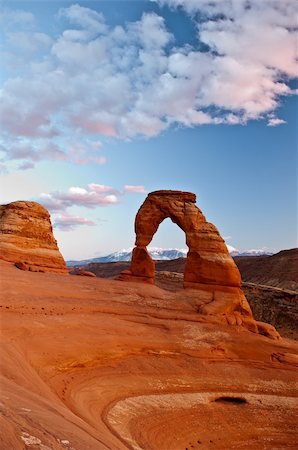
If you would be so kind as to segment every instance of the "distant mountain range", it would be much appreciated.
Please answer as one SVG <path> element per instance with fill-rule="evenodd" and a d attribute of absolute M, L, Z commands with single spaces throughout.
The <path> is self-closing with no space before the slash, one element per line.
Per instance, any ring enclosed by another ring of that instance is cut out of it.
<path fill-rule="evenodd" d="M 84 265 L 92 263 L 104 263 L 124 261 L 131 261 L 132 248 L 128 249 L 124 249 L 120 251 L 112 253 L 108 255 L 84 260 L 72 260 L 66 261 L 67 266 L 71 267 Z M 188 249 L 180 249 L 174 248 L 170 249 L 166 249 L 155 247 L 148 247 L 148 250 L 151 256 L 155 260 L 172 260 L 183 257 L 185 258 L 187 254 Z M 260 256 L 271 255 L 274 254 L 261 249 L 255 250 L 250 250 L 242 252 L 238 250 L 231 246 L 227 245 L 229 251 L 232 256 Z"/>

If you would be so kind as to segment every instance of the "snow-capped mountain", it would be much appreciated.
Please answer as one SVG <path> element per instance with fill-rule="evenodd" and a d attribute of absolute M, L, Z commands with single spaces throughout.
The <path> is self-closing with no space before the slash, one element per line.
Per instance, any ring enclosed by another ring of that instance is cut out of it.
<path fill-rule="evenodd" d="M 75 261 L 73 260 L 67 261 L 67 265 L 71 267 L 78 265 L 85 265 L 91 263 L 103 263 L 123 261 L 130 261 L 133 248 L 125 249 L 120 251 L 112 253 L 106 256 L 103 256 L 90 259 Z M 181 249 L 174 248 L 170 249 L 166 249 L 155 247 L 148 247 L 148 251 L 151 256 L 154 260 L 171 260 L 176 259 L 182 257 L 186 257 L 188 249 Z M 242 252 L 231 246 L 227 245 L 229 251 L 232 256 L 254 256 L 271 255 L 273 254 L 263 249 L 255 250 L 250 250 Z"/>
<path fill-rule="evenodd" d="M 120 251 L 112 253 L 106 256 L 98 257 L 86 260 L 76 261 L 70 260 L 72 261 L 67 261 L 67 266 L 84 265 L 89 263 L 104 262 L 104 263 L 111 262 L 126 261 L 130 261 L 133 248 L 125 249 Z M 186 257 L 187 249 L 166 249 L 155 247 L 148 247 L 148 251 L 151 256 L 154 260 L 169 260 L 176 259 L 180 257 Z"/>
<path fill-rule="evenodd" d="M 241 251 L 230 245 L 226 244 L 230 254 L 232 257 L 239 256 L 270 256 L 274 254 L 265 248 L 261 249 L 254 249 Z"/>
<path fill-rule="evenodd" d="M 182 257 L 186 257 L 188 249 L 176 249 L 178 248 L 170 249 L 166 249 L 155 247 L 148 247 L 148 251 L 152 258 L 152 259 L 157 260 L 169 260 L 176 259 Z"/>
<path fill-rule="evenodd" d="M 244 251 L 241 252 L 237 250 L 234 255 L 234 252 L 230 252 L 231 256 L 272 256 L 274 253 L 264 249 L 253 249 Z"/>

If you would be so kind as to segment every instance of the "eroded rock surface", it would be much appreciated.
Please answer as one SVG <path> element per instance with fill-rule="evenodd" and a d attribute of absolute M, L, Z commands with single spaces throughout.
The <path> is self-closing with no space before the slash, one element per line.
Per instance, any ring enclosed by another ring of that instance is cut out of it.
<path fill-rule="evenodd" d="M 172 293 L 146 283 L 125 283 L 113 280 L 74 276 L 64 277 L 51 273 L 40 274 L 15 269 L 12 264 L 0 260 L 1 284 L 0 397 L 0 447 L 6 450 L 128 450 L 253 450 L 292 450 L 297 448 L 297 417 L 298 409 L 297 386 L 297 342 L 285 339 L 273 340 L 247 331 L 240 326 L 227 326 L 222 317 L 197 314 L 198 308 L 206 299 L 189 288 Z"/>
<path fill-rule="evenodd" d="M 253 320 L 251 309 L 241 289 L 241 278 L 240 273 L 228 250 L 224 241 L 216 227 L 207 221 L 201 210 L 195 205 L 196 199 L 195 194 L 188 192 L 165 190 L 151 192 L 147 197 L 136 215 L 135 224 L 136 239 L 130 269 L 123 271 L 120 276 L 121 281 L 140 281 L 154 284 L 155 264 L 146 248 L 151 241 L 160 224 L 164 219 L 169 218 L 184 231 L 186 238 L 186 243 L 189 248 L 184 275 L 184 287 L 198 290 L 198 294 L 206 298 L 206 302 L 198 311 L 203 314 L 220 315 L 225 316 L 228 323 L 232 325 L 243 325 L 252 331 L 267 334 L 274 338 L 279 336 L 273 327 Z"/>
<path fill-rule="evenodd" d="M 42 206 L 35 202 L 21 201 L 17 201 L 8 204 L 0 206 L 0 258 L 6 261 L 14 262 L 18 268 L 35 272 L 40 271 L 47 271 L 61 273 L 65 274 L 68 273 L 65 262 L 58 248 L 57 243 L 53 235 L 49 212 Z"/>

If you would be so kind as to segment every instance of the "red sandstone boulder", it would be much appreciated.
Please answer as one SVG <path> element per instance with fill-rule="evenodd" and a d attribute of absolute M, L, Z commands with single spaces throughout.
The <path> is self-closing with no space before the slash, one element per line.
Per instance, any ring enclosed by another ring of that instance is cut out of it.
<path fill-rule="evenodd" d="M 96 277 L 96 276 L 93 272 L 87 271 L 77 271 L 79 272 L 75 273 L 75 275 L 89 277 Z"/>
<path fill-rule="evenodd" d="M 53 235 L 49 212 L 42 206 L 36 202 L 19 201 L 0 206 L 0 258 L 6 261 L 15 262 L 17 267 L 22 270 L 55 272 L 64 274 L 68 273 L 65 262 L 58 248 L 57 243 Z"/>

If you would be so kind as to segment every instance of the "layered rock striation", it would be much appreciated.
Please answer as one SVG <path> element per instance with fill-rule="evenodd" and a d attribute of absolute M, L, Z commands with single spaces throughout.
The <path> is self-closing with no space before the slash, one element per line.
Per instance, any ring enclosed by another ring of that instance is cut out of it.
<path fill-rule="evenodd" d="M 64 274 L 68 273 L 65 262 L 60 252 L 53 234 L 49 212 L 42 206 L 35 202 L 21 201 L 17 201 L 8 204 L 0 206 L 0 258 L 6 261 L 14 262 L 18 268 L 24 270 L 61 273 Z"/>
<path fill-rule="evenodd" d="M 0 260 L 1 282 L 1 309 L 0 372 L 1 396 L 0 447 L 4 450 L 128 450 L 253 450 L 294 450 L 297 446 L 297 426 L 298 398 L 297 386 L 298 344 L 288 339 L 272 340 L 220 322 L 222 317 L 197 314 L 198 307 L 204 302 L 204 297 L 191 289 L 170 292 L 147 283 L 127 283 L 96 278 L 37 274 L 15 270 L 10 264 Z"/>
<path fill-rule="evenodd" d="M 196 195 L 189 192 L 166 190 L 160 190 L 149 194 L 137 213 L 135 221 L 135 230 L 136 236 L 135 247 L 133 251 L 130 269 L 122 272 L 120 276 L 120 280 L 148 282 L 146 283 L 154 284 L 155 264 L 146 248 L 151 241 L 160 224 L 164 219 L 169 218 L 184 231 L 188 248 L 189 246 L 184 275 L 184 287 L 199 290 L 202 298 L 205 298 L 205 304 L 200 307 L 199 313 L 215 315 L 222 314 L 231 325 L 240 325 L 245 323 L 246 327 L 254 331 L 274 335 L 275 331 L 260 323 L 258 325 L 253 319 L 250 307 L 241 288 L 241 278 L 239 270 L 229 253 L 226 244 L 215 226 L 207 221 L 201 210 L 196 205 Z"/>

